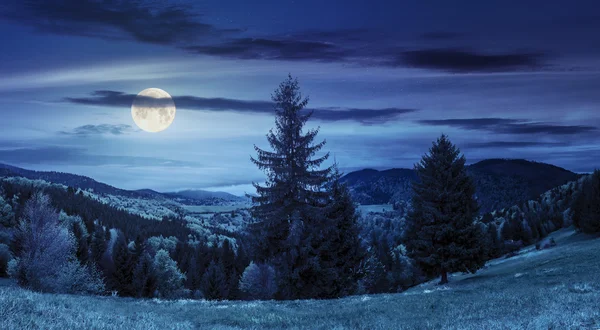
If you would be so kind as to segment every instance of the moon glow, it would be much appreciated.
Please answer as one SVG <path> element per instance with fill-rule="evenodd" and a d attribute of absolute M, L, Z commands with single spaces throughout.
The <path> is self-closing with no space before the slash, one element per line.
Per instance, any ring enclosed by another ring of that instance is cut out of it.
<path fill-rule="evenodd" d="M 163 131 L 171 125 L 175 117 L 176 109 L 173 99 L 168 93 L 161 89 L 155 88 L 149 88 L 140 92 L 133 101 L 131 108 L 131 115 L 136 125 L 143 130 L 152 133 Z"/>

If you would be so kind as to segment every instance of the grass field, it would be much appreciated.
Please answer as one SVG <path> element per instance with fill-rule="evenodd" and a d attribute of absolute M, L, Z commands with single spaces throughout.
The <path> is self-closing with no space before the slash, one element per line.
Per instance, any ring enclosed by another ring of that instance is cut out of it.
<path fill-rule="evenodd" d="M 188 212 L 195 213 L 216 213 L 229 212 L 249 207 L 247 204 L 239 204 L 231 205 L 184 205 L 184 207 Z"/>
<path fill-rule="evenodd" d="M 486 268 L 474 275 L 453 274 L 450 284 L 441 287 L 432 282 L 413 288 L 403 293 L 350 297 L 337 300 L 319 301 L 315 300 L 280 302 L 267 301 L 255 302 L 230 302 L 137 300 L 123 298 L 56 295 L 34 293 L 9 285 L 0 286 L 0 329 L 285 329 L 552 329 L 600 329 L 600 238 L 592 239 L 567 229 L 553 234 L 558 245 L 552 249 L 537 251 L 529 247 L 513 258 L 492 260 Z"/>
<path fill-rule="evenodd" d="M 390 211 L 394 210 L 392 204 L 380 204 L 378 205 L 359 205 L 357 209 L 361 214 L 366 214 L 370 212 L 378 213 L 382 213 L 384 211 Z"/>

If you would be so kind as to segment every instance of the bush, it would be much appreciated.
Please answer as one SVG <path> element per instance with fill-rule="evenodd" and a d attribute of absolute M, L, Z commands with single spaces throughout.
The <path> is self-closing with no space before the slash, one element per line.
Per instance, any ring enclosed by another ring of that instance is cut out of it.
<path fill-rule="evenodd" d="M 240 290 L 246 294 L 251 299 L 258 299 L 265 300 L 272 299 L 277 290 L 275 269 L 271 266 L 266 264 L 258 264 L 251 262 L 249 266 L 247 266 L 243 273 L 239 283 Z"/>
<path fill-rule="evenodd" d="M 99 273 L 95 269 L 91 269 L 75 260 L 68 262 L 59 274 L 57 279 L 56 279 L 54 292 L 68 293 L 93 294 L 100 294 L 105 291 L 105 287 Z"/>
<path fill-rule="evenodd" d="M 184 296 L 183 285 L 186 276 L 181 273 L 177 266 L 177 264 L 174 260 L 170 258 L 169 253 L 165 250 L 161 249 L 155 254 L 153 266 L 156 278 L 156 290 L 158 298 L 176 298 Z"/>
<path fill-rule="evenodd" d="M 37 193 L 25 204 L 24 216 L 15 235 L 19 246 L 18 253 L 18 263 L 15 272 L 16 278 L 19 284 L 39 291 L 54 292 L 57 278 L 73 254 L 74 250 L 74 241 L 72 236 L 66 228 L 59 225 L 57 212 L 51 208 L 48 196 Z"/>
<path fill-rule="evenodd" d="M 25 205 L 24 216 L 15 235 L 18 254 L 16 259 L 11 260 L 9 267 L 10 275 L 16 278 L 19 284 L 37 291 L 60 293 L 97 293 L 103 291 L 103 284 L 98 275 L 79 263 L 75 257 L 75 243 L 74 236 L 63 226 L 58 222 L 58 214 L 50 205 L 49 197 L 37 192 Z"/>

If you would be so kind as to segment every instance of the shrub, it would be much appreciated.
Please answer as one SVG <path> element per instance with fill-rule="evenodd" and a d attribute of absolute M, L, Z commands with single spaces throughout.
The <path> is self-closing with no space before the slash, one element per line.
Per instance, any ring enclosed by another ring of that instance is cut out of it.
<path fill-rule="evenodd" d="M 243 273 L 239 283 L 240 290 L 246 294 L 249 298 L 267 300 L 273 298 L 274 294 L 277 292 L 276 277 L 275 271 L 273 267 L 267 264 L 258 264 L 251 262 L 249 266 L 247 266 Z"/>
<path fill-rule="evenodd" d="M 177 263 L 171 258 L 166 250 L 160 249 L 157 252 L 154 258 L 154 263 L 153 265 L 156 277 L 156 286 L 157 296 L 161 298 L 176 298 L 183 295 L 183 284 L 186 276 L 181 273 L 177 266 Z"/>
<path fill-rule="evenodd" d="M 24 216 L 15 235 L 18 254 L 16 259 L 11 260 L 9 271 L 11 276 L 16 278 L 19 284 L 37 291 L 60 293 L 96 293 L 103 290 L 103 284 L 98 275 L 79 263 L 75 257 L 75 242 L 74 237 L 67 228 L 59 223 L 58 214 L 50 205 L 49 197 L 41 193 L 35 193 L 25 205 Z"/>
<path fill-rule="evenodd" d="M 82 265 L 76 260 L 67 263 L 60 273 L 59 273 L 55 283 L 55 292 L 68 293 L 99 294 L 103 293 L 105 291 L 105 287 L 99 273 L 95 269 L 91 269 L 84 265 Z"/>

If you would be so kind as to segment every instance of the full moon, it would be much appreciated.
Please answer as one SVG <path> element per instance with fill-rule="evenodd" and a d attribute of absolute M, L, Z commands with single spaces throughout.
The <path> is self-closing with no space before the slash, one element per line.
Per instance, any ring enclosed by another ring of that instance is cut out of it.
<path fill-rule="evenodd" d="M 175 118 L 176 108 L 173 99 L 168 93 L 161 89 L 155 88 L 149 88 L 140 92 L 135 98 L 131 107 L 131 114 L 134 121 L 138 127 L 147 132 L 159 132 L 164 130 L 170 126 Z"/>

